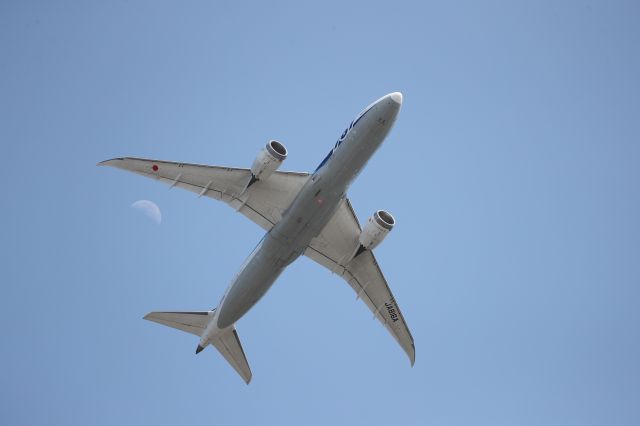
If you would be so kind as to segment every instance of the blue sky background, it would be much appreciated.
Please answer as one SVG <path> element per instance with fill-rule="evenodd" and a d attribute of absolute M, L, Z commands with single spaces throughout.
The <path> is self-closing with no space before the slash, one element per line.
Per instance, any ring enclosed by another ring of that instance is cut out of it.
<path fill-rule="evenodd" d="M 640 423 L 640 166 L 640 6 L 636 1 L 446 2 L 213 2 L 201 1 L 59 2 L 1 1 L 0 6 L 0 140 L 2 144 L 1 263 L 0 423 L 5 425 L 250 424 L 636 425 Z M 304 257 L 290 267 L 262 301 L 237 326 L 255 377 L 248 387 L 213 349 L 195 356 L 196 337 L 141 320 L 150 310 L 200 310 L 213 307 L 263 231 L 224 205 L 117 170 L 95 167 L 98 161 L 124 155 L 247 167 L 269 137 L 283 141 L 291 151 L 283 169 L 314 170 L 350 120 L 370 102 L 396 89 L 405 93 L 404 105 L 393 132 L 349 191 L 361 221 L 379 207 L 392 211 L 399 224 L 376 254 L 416 339 L 417 359 L 413 369 L 399 347 L 343 282 Z M 163 209 L 160 227 L 129 206 L 138 199 L 152 199 Z"/>

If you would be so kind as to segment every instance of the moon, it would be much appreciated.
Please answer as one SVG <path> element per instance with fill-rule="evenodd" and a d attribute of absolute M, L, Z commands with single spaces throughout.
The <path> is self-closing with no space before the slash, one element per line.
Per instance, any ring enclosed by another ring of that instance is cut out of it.
<path fill-rule="evenodd" d="M 160 225 L 162 218 L 161 212 L 158 206 L 154 202 L 147 200 L 139 200 L 130 205 L 131 207 L 140 211 L 143 213 L 158 225 Z"/>

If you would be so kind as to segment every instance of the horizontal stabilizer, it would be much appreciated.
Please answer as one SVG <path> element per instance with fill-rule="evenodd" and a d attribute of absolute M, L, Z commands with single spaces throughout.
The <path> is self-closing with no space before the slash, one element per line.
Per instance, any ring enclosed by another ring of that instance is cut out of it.
<path fill-rule="evenodd" d="M 152 312 L 146 315 L 144 319 L 177 329 L 199 336 L 203 333 L 210 319 L 210 315 L 214 315 L 214 311 L 197 311 L 195 312 Z"/>
<path fill-rule="evenodd" d="M 230 328 L 221 335 L 218 336 L 211 342 L 229 363 L 244 380 L 248 385 L 251 380 L 252 374 L 243 349 L 234 326 Z"/>
<path fill-rule="evenodd" d="M 200 337 L 204 332 L 215 311 L 198 311 L 194 312 L 152 312 L 146 315 L 144 319 L 193 334 Z M 251 381 L 252 375 L 250 368 L 243 349 L 234 326 L 233 326 L 216 335 L 208 342 L 216 348 L 243 379 L 247 384 Z M 200 352 L 205 348 L 198 345 L 196 353 Z"/>

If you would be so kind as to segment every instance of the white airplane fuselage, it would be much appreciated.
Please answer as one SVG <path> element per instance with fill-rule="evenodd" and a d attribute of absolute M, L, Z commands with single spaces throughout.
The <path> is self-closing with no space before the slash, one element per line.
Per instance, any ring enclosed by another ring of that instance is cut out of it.
<path fill-rule="evenodd" d="M 319 235 L 333 215 L 344 197 L 349 186 L 384 140 L 395 121 L 402 102 L 402 96 L 398 91 L 383 97 L 362 112 L 345 131 L 334 147 L 309 179 L 289 207 L 283 214 L 282 218 L 263 238 L 247 259 L 225 293 L 201 337 L 199 349 L 206 347 L 216 335 L 224 332 L 235 324 L 268 290 L 285 268 L 300 256 L 313 238 Z"/>

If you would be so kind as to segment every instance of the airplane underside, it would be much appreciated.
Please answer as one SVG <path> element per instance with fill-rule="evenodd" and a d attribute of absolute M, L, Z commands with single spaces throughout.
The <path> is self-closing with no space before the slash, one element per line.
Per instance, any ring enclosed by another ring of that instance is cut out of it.
<path fill-rule="evenodd" d="M 235 323 L 262 298 L 284 269 L 301 255 L 305 255 L 344 279 L 404 350 L 413 366 L 415 359 L 414 342 L 403 316 L 373 253 L 373 249 L 382 242 L 395 225 L 394 216 L 383 210 L 377 210 L 362 227 L 346 195 L 348 187 L 383 141 L 394 123 L 402 102 L 402 94 L 395 92 L 381 98 L 366 108 L 353 120 L 332 149 L 313 173 L 299 172 L 282 172 L 277 170 L 287 156 L 287 149 L 278 141 L 269 141 L 256 158 L 250 169 L 211 166 L 128 157 L 111 159 L 98 164 L 124 169 L 210 198 L 224 202 L 263 228 L 267 233 L 251 254 L 227 289 L 216 309 L 209 311 L 183 312 L 150 312 L 145 319 L 193 334 L 200 338 L 196 354 L 212 344 L 248 384 L 252 374 L 235 328 Z"/>

